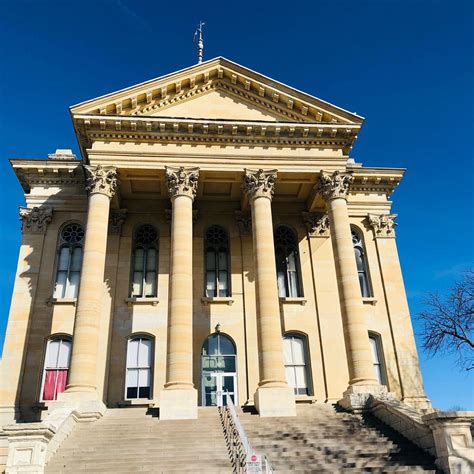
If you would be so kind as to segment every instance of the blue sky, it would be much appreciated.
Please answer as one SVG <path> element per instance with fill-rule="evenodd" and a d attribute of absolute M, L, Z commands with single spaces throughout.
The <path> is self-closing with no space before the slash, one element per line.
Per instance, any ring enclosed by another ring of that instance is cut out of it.
<path fill-rule="evenodd" d="M 78 150 L 68 110 L 68 106 L 194 64 L 195 52 L 191 37 L 198 20 L 205 20 L 205 60 L 221 55 L 367 118 L 351 156 L 368 166 L 407 167 L 407 174 L 394 195 L 394 212 L 399 213 L 398 244 L 412 316 L 421 309 L 421 302 L 427 291 L 445 292 L 464 268 L 473 264 L 473 88 L 473 10 L 472 1 L 410 0 L 320 0 L 292 2 L 174 2 L 111 0 L 50 1 L 0 0 L 0 47 L 2 66 L 0 73 L 0 178 L 3 216 L 0 231 L 0 347 L 3 342 L 15 271 L 20 236 L 17 206 L 24 204 L 23 194 L 7 160 L 12 157 L 43 158 L 58 147 Z M 428 358 L 419 350 L 426 391 L 437 407 L 446 409 L 455 405 L 474 409 L 473 375 L 460 372 L 449 357 Z"/>

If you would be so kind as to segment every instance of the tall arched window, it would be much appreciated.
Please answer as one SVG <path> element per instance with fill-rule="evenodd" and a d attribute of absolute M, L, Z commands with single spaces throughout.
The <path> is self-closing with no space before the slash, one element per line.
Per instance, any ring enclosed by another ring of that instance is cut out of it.
<path fill-rule="evenodd" d="M 151 379 L 152 357 L 152 339 L 142 336 L 133 338 L 128 341 L 127 356 L 126 391 L 126 399 L 149 399 L 151 395 Z"/>
<path fill-rule="evenodd" d="M 64 391 L 67 383 L 70 359 L 71 347 L 71 340 L 68 338 L 55 338 L 49 340 L 47 344 L 42 383 L 41 396 L 41 401 L 57 400 L 57 394 Z"/>
<path fill-rule="evenodd" d="M 369 338 L 371 349 L 374 369 L 376 378 L 381 385 L 386 385 L 385 367 L 384 367 L 382 351 L 381 340 L 379 335 L 374 333 L 369 333 Z"/>
<path fill-rule="evenodd" d="M 205 236 L 206 292 L 206 297 L 225 297 L 230 296 L 229 273 L 229 249 L 228 236 L 225 230 L 221 226 L 214 225 L 208 228 Z"/>
<path fill-rule="evenodd" d="M 158 235 L 156 229 L 152 225 L 146 224 L 140 226 L 136 231 L 134 237 L 132 261 L 132 274 L 131 297 L 157 297 L 157 277 L 158 255 Z"/>
<path fill-rule="evenodd" d="M 84 237 L 84 229 L 80 224 L 74 223 L 70 223 L 63 227 L 60 233 L 60 237 L 57 264 L 57 268 L 55 285 L 53 297 L 58 299 L 69 298 L 76 298 L 78 293 L 82 261 Z"/>
<path fill-rule="evenodd" d="M 286 377 L 289 386 L 294 388 L 295 395 L 310 395 L 308 371 L 306 360 L 307 358 L 307 348 L 306 337 L 299 334 L 290 333 L 285 335 L 283 340 L 284 344 L 284 357 Z"/>
<path fill-rule="evenodd" d="M 354 248 L 356 264 L 358 273 L 362 297 L 370 297 L 372 296 L 369 282 L 366 256 L 362 238 L 359 232 L 352 228 L 352 239 Z"/>
<path fill-rule="evenodd" d="M 298 246 L 296 237 L 294 231 L 288 227 L 284 226 L 278 226 L 274 233 L 275 253 L 277 273 L 278 289 L 280 297 L 297 297 L 302 296 L 299 274 L 299 267 Z"/>

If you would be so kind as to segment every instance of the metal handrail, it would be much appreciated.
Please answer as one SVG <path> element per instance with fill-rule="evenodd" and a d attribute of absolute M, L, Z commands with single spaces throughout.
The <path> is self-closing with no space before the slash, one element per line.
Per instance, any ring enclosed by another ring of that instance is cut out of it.
<path fill-rule="evenodd" d="M 228 391 L 226 391 L 226 406 L 220 407 L 220 411 L 229 450 L 232 460 L 234 472 L 238 473 L 243 472 L 247 472 L 247 457 L 255 453 L 242 425 L 231 397 Z M 268 474 L 273 473 L 273 468 L 268 458 L 265 454 L 261 454 L 264 464 L 264 471 Z"/>

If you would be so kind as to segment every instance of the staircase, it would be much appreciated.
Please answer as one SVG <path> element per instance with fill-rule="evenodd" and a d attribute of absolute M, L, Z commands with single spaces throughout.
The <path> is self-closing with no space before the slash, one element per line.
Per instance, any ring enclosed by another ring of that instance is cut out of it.
<path fill-rule="evenodd" d="M 62 473 L 133 473 L 137 472 L 158 473 L 178 472 L 183 473 L 231 473 L 232 469 L 228 456 L 218 412 L 216 408 L 199 408 L 199 418 L 195 420 L 161 421 L 156 417 L 146 414 L 146 408 L 125 408 L 123 409 L 109 409 L 103 418 L 93 423 L 79 423 L 69 437 L 63 443 L 46 467 L 45 474 Z"/>
<path fill-rule="evenodd" d="M 423 472 L 435 473 L 434 458 L 370 415 L 363 418 L 346 413 L 337 413 L 331 405 L 297 405 L 297 418 L 262 418 L 252 413 L 239 411 L 239 416 L 253 449 L 267 455 L 276 473 L 286 472 L 341 473 L 373 472 L 384 473 L 401 472 L 410 473 Z"/>

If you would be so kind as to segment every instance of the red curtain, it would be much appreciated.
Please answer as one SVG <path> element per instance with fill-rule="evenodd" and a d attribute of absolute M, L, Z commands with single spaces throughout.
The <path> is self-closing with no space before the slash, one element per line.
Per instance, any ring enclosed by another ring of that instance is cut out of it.
<path fill-rule="evenodd" d="M 67 379 L 67 368 L 62 370 L 46 370 L 44 385 L 43 394 L 43 400 L 54 400 L 57 398 L 57 394 L 62 392 L 65 390 Z"/>

